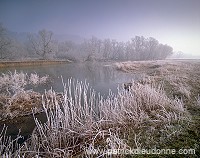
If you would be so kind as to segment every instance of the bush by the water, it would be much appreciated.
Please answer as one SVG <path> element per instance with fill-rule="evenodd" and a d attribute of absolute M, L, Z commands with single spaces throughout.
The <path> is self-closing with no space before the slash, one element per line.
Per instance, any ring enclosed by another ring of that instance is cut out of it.
<path fill-rule="evenodd" d="M 41 107 L 39 111 L 39 106 L 42 107 L 42 98 L 40 93 L 36 92 L 35 92 L 31 89 L 27 89 L 28 86 L 37 86 L 41 84 L 45 84 L 50 81 L 50 79 L 48 75 L 40 77 L 37 73 L 32 73 L 29 75 L 23 72 L 19 72 L 15 71 L 13 72 L 3 73 L 0 77 L 0 120 L 11 119 L 19 116 L 26 115 L 32 113 L 32 109 L 36 107 L 37 108 L 36 110 L 37 112 L 41 111 Z"/>
<path fill-rule="evenodd" d="M 9 72 L 5 74 L 3 73 L 0 77 L 0 94 L 12 95 L 25 90 L 25 86 L 30 85 L 34 85 L 43 84 L 47 82 L 49 78 L 48 75 L 41 77 L 36 73 L 31 73 L 30 76 L 25 73 L 21 72 L 17 72 L 16 70 L 12 73 L 13 72 Z"/>

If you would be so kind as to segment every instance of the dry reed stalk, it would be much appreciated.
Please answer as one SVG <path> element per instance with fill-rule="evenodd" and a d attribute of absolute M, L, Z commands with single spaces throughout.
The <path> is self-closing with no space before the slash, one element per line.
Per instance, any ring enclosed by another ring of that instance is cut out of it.
<path fill-rule="evenodd" d="M 56 155 L 69 156 L 73 156 L 81 154 L 87 149 L 92 146 L 98 148 L 109 149 L 113 147 L 119 148 L 128 146 L 122 139 L 126 140 L 129 136 L 130 133 L 134 134 L 134 142 L 131 147 L 146 147 L 149 145 L 147 140 L 151 139 L 150 143 L 155 145 L 158 139 L 154 136 L 160 130 L 161 134 L 159 139 L 169 137 L 174 134 L 178 134 L 181 130 L 179 127 L 187 121 L 189 120 L 187 111 L 185 109 L 182 102 L 178 99 L 174 100 L 169 99 L 164 93 L 161 87 L 159 89 L 149 85 L 144 85 L 133 82 L 130 91 L 119 89 L 119 93 L 115 95 L 111 93 L 106 100 L 100 96 L 96 96 L 95 92 L 91 90 L 86 82 L 75 82 L 70 79 L 64 87 L 63 99 L 62 103 L 57 100 L 55 91 L 51 91 L 51 98 L 43 96 L 43 107 L 47 117 L 47 122 L 43 125 L 35 118 L 36 125 L 36 129 L 32 136 L 32 142 L 35 142 L 30 146 L 34 147 L 33 151 L 38 151 L 52 157 L 56 157 Z M 107 141 L 113 136 L 119 136 L 111 142 Z M 52 102 L 54 106 L 48 104 Z"/>
<path fill-rule="evenodd" d="M 17 137 L 14 139 L 13 140 L 10 136 L 6 136 L 6 134 L 7 128 L 4 126 L 0 134 L 0 156 L 3 158 L 20 158 L 20 151 L 22 147 L 21 147 L 19 143 L 18 145 L 18 140 L 22 138 L 18 133 Z"/>
<path fill-rule="evenodd" d="M 200 96 L 199 94 L 196 98 L 197 103 L 197 107 L 200 107 Z"/>

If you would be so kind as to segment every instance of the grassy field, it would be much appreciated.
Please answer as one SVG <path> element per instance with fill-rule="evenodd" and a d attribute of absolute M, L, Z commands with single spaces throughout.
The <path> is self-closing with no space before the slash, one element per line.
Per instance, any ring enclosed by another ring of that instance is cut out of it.
<path fill-rule="evenodd" d="M 185 108 L 189 113 L 191 117 L 191 121 L 188 121 L 188 126 L 177 136 L 173 136 L 172 139 L 168 139 L 165 143 L 160 146 L 162 148 L 176 148 L 174 149 L 190 148 L 195 149 L 197 155 L 186 155 L 189 157 L 200 157 L 200 95 L 200 82 L 199 78 L 200 74 L 200 60 L 167 60 L 163 61 L 133 62 L 128 62 L 116 63 L 115 65 L 117 70 L 123 71 L 127 73 L 139 73 L 143 72 L 145 75 L 144 79 L 139 82 L 145 84 L 152 84 L 152 83 L 156 85 L 161 84 L 168 97 L 172 99 L 177 98 L 181 100 Z M 177 155 L 173 157 L 184 157 L 184 155 Z"/>
<path fill-rule="evenodd" d="M 95 93 L 95 91 L 89 88 L 89 84 L 69 79 L 64 86 L 64 91 L 59 95 L 52 90 L 40 96 L 42 106 L 48 121 L 44 124 L 40 122 L 35 118 L 36 127 L 31 136 L 24 144 L 13 146 L 12 140 L 5 136 L 5 130 L 0 133 L 0 155 L 7 157 L 181 157 L 199 157 L 200 138 L 199 134 L 200 128 L 200 82 L 198 78 L 200 74 L 200 64 L 199 60 L 185 61 L 166 60 L 166 61 L 125 62 L 113 64 L 117 71 L 123 71 L 126 73 L 144 73 L 144 78 L 138 81 L 131 81 L 119 87 L 117 94 L 111 93 L 106 99 Z M 149 150 L 154 149 L 173 149 L 177 151 L 181 149 L 192 149 L 190 153 L 185 154 L 156 154 L 146 155 L 140 154 L 136 155 L 116 152 L 118 151 L 131 151 L 128 149 L 136 149 L 139 151 L 143 149 Z M 128 87 L 123 86 L 128 85 Z"/>

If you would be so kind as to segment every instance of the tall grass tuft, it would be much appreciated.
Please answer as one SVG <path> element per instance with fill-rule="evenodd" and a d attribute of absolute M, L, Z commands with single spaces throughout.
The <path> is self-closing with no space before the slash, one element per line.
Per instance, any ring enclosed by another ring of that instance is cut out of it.
<path fill-rule="evenodd" d="M 13 139 L 9 136 L 6 136 L 6 134 L 7 128 L 4 126 L 0 134 L 0 156 L 3 158 L 18 158 L 16 157 L 20 158 L 20 151 L 21 147 L 19 143 L 18 145 L 18 140 L 22 138 L 19 134 L 15 139 Z"/>
<path fill-rule="evenodd" d="M 162 86 L 144 85 L 133 82 L 131 88 L 127 91 L 120 87 L 117 94 L 110 93 L 110 94 L 105 100 L 98 94 L 90 88 L 88 84 L 84 82 L 80 82 L 69 79 L 67 84 L 64 85 L 64 91 L 62 95 L 62 102 L 58 101 L 54 91 L 48 92 L 48 98 L 45 94 L 43 97 L 43 107 L 48 121 L 44 124 L 40 123 L 35 117 L 36 127 L 31 137 L 30 146 L 29 150 L 33 151 L 32 155 L 51 157 L 55 157 L 88 156 L 88 151 L 95 149 L 103 149 L 104 152 L 96 153 L 98 156 L 107 154 L 107 149 L 142 148 L 151 148 L 159 145 L 165 142 L 166 138 L 169 139 L 174 135 L 178 135 L 190 119 L 189 115 L 184 107 L 183 103 L 179 99 L 172 100 L 167 97 L 162 89 Z"/>

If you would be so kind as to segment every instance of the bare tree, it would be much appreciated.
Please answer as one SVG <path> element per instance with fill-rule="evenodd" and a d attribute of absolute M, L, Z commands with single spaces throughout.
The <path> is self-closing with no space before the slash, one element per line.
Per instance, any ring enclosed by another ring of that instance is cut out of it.
<path fill-rule="evenodd" d="M 172 47 L 165 44 L 166 45 L 161 44 L 159 45 L 160 47 L 160 54 L 159 59 L 164 59 L 169 56 L 173 54 L 173 48 Z"/>
<path fill-rule="evenodd" d="M 44 29 L 39 31 L 37 36 L 36 37 L 33 35 L 29 35 L 29 41 L 31 42 L 31 46 L 35 53 L 41 57 L 43 58 L 41 59 L 46 59 L 48 55 L 53 53 L 53 43 L 52 39 L 53 33 L 50 31 L 48 31 Z"/>
<path fill-rule="evenodd" d="M 110 57 L 112 50 L 111 40 L 109 39 L 105 39 L 103 42 L 103 58 L 106 59 L 110 58 Z"/>
<path fill-rule="evenodd" d="M 156 38 L 150 37 L 146 39 L 145 47 L 146 49 L 146 53 L 144 58 L 145 60 L 156 59 L 157 55 L 158 55 L 156 51 L 157 48 L 159 44 L 158 40 L 154 39 Z"/>
<path fill-rule="evenodd" d="M 101 40 L 100 40 L 97 38 L 93 36 L 92 38 L 84 41 L 85 50 L 87 53 L 86 59 L 84 60 L 88 61 L 91 61 L 95 59 L 99 55 L 101 46 Z"/>
<path fill-rule="evenodd" d="M 135 36 L 135 37 L 131 39 L 131 43 L 133 48 L 133 52 L 132 52 L 131 56 L 135 56 L 135 60 L 144 60 L 145 52 L 145 38 L 142 36 Z"/>
<path fill-rule="evenodd" d="M 6 28 L 3 27 L 1 23 L 0 25 L 0 59 L 4 59 L 8 56 L 9 50 L 9 46 L 11 45 L 11 41 L 8 37 Z"/>

